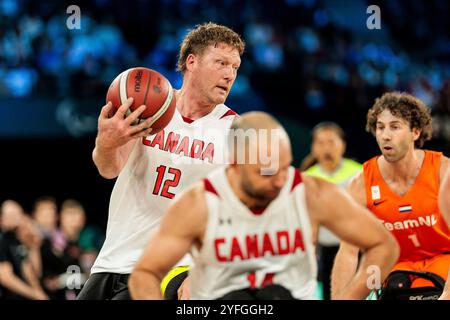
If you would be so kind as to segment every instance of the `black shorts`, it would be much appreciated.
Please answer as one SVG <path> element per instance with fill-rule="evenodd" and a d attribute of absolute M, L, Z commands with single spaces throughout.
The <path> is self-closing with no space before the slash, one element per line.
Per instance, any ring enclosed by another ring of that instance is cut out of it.
<path fill-rule="evenodd" d="M 228 293 L 222 297 L 217 300 L 296 300 L 292 295 L 290 291 L 281 285 L 274 284 L 272 285 L 268 285 L 263 288 L 256 289 L 248 288 L 233 291 Z"/>
<path fill-rule="evenodd" d="M 129 274 L 101 273 L 94 273 L 89 277 L 81 291 L 77 297 L 77 300 L 132 300 L 128 289 L 128 282 Z"/>

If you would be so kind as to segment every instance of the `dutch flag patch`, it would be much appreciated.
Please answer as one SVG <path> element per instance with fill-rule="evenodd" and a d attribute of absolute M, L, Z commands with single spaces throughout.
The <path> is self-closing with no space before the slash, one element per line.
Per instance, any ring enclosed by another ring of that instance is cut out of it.
<path fill-rule="evenodd" d="M 399 206 L 399 212 L 403 213 L 407 212 L 411 212 L 412 210 L 412 206 L 410 205 L 406 205 L 404 206 Z"/>

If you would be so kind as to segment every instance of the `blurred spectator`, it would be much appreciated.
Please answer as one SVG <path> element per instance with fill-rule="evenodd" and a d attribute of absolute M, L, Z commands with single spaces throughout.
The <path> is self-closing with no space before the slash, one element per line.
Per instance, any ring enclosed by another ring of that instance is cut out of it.
<path fill-rule="evenodd" d="M 79 243 L 82 253 L 80 259 L 80 265 L 83 272 L 88 276 L 90 275 L 90 271 L 101 248 L 104 240 L 104 236 L 102 231 L 98 227 L 90 225 L 87 225 L 82 231 L 80 235 Z"/>
<path fill-rule="evenodd" d="M 317 177 L 338 185 L 342 187 L 346 186 L 352 177 L 362 170 L 362 165 L 350 159 L 344 157 L 346 146 L 344 131 L 339 125 L 333 122 L 322 122 L 315 126 L 312 131 L 312 147 L 311 153 L 302 163 L 301 168 L 306 174 Z M 338 238 L 326 228 L 320 227 L 318 235 L 318 242 L 319 270 L 318 277 L 322 284 L 323 300 L 330 300 L 331 273 L 333 265 L 334 259 L 338 251 L 340 242 Z"/>
<path fill-rule="evenodd" d="M 41 239 L 37 230 L 34 226 L 31 219 L 25 215 L 21 206 L 16 201 L 8 200 L 2 203 L 0 211 L 1 226 L 0 241 L 0 283 L 1 299 L 16 300 L 33 299 L 48 299 L 41 286 L 39 281 L 40 265 L 40 258 L 39 251 Z M 32 252 L 38 260 L 32 261 Z"/>
<path fill-rule="evenodd" d="M 7 200 L 2 203 L 0 210 L 0 232 L 4 233 L 16 230 L 20 223 L 22 215 L 24 214 L 22 207 L 16 202 L 12 200 Z"/>
<path fill-rule="evenodd" d="M 84 283 L 87 273 L 95 260 L 98 251 L 92 241 L 85 241 L 88 245 L 86 251 L 83 250 L 81 237 L 83 229 L 85 225 L 86 215 L 83 206 L 76 200 L 69 199 L 64 201 L 61 207 L 60 218 L 60 225 L 58 230 L 54 232 L 50 243 L 42 248 L 42 253 L 44 272 L 43 283 L 51 299 L 63 300 L 67 299 L 70 300 L 75 299 L 77 288 L 73 289 L 68 288 L 68 279 L 74 271 L 80 276 L 80 284 Z"/>
<path fill-rule="evenodd" d="M 50 239 L 57 228 L 58 219 L 57 206 L 56 200 L 53 197 L 45 196 L 37 199 L 34 204 L 32 215 L 44 239 Z"/>

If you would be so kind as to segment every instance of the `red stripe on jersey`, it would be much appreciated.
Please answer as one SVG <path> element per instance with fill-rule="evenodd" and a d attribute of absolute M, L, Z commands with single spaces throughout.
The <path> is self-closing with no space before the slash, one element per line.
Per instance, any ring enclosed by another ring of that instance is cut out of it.
<path fill-rule="evenodd" d="M 219 118 L 220 119 L 221 119 L 228 116 L 238 116 L 238 114 L 232 110 L 230 108 L 226 113 Z"/>
<path fill-rule="evenodd" d="M 219 195 L 214 187 L 209 180 L 205 178 L 203 181 L 204 182 L 204 186 L 205 190 L 214 194 L 218 196 L 219 198 Z"/>
<path fill-rule="evenodd" d="M 302 182 L 302 179 L 300 171 L 301 170 L 295 169 L 293 183 L 290 191 L 292 192 L 293 189 Z"/>
<path fill-rule="evenodd" d="M 194 120 L 184 116 L 182 116 L 183 121 L 190 124 L 190 123 L 194 122 Z"/>
<path fill-rule="evenodd" d="M 266 206 L 264 207 L 255 207 L 250 209 L 251 212 L 255 215 L 261 215 L 267 207 Z"/>

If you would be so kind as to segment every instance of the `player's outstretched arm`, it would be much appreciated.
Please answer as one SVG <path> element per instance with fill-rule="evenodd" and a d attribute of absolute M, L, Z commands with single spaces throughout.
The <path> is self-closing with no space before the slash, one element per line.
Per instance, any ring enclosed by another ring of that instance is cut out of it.
<path fill-rule="evenodd" d="M 337 186 L 317 178 L 305 177 L 306 196 L 308 208 L 313 224 L 322 224 L 342 240 L 358 248 L 364 253 L 359 268 L 344 288 L 336 291 L 335 299 L 365 299 L 373 288 L 369 288 L 368 283 L 369 276 L 377 276 L 379 285 L 384 280 L 397 260 L 399 253 L 399 248 L 395 239 L 368 210 L 356 202 L 343 190 Z M 333 276 L 339 277 L 339 273 Z"/>
<path fill-rule="evenodd" d="M 143 105 L 138 108 L 126 116 L 127 111 L 133 103 L 133 98 L 129 98 L 126 102 L 119 107 L 113 117 L 109 118 L 108 115 L 112 107 L 111 102 L 108 102 L 101 110 L 98 120 L 98 131 L 92 156 L 94 162 L 98 169 L 100 174 L 105 178 L 110 179 L 117 177 L 125 164 L 137 139 L 147 136 L 151 133 L 151 129 L 148 129 L 153 118 L 149 118 L 137 125 L 131 125 L 142 113 L 147 108 Z"/>
<path fill-rule="evenodd" d="M 129 287 L 131 295 L 133 299 L 162 299 L 160 288 L 160 282 L 170 269 L 191 249 L 193 245 L 200 244 L 206 225 L 207 216 L 203 185 L 197 184 L 175 198 L 173 202 L 169 207 L 163 217 L 161 224 L 147 246 L 143 255 L 136 264 L 129 280 Z"/>
<path fill-rule="evenodd" d="M 450 228 L 450 159 L 444 156 L 441 163 L 440 176 L 441 184 L 440 188 L 439 197 L 439 207 L 443 217 L 447 223 Z"/>

